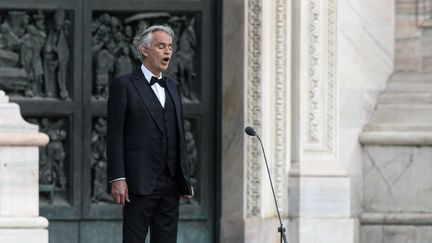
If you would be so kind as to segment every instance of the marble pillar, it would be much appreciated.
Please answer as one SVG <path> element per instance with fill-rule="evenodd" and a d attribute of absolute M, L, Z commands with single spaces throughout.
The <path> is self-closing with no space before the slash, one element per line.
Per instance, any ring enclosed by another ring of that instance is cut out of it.
<path fill-rule="evenodd" d="M 244 106 L 245 92 L 243 88 L 245 76 L 244 72 L 245 60 L 244 40 L 245 36 L 245 14 L 246 2 L 243 0 L 224 0 L 223 4 L 224 8 L 223 15 L 223 26 L 228 26 L 223 31 L 222 50 L 223 48 L 222 77 L 222 148 L 221 171 L 221 217 L 220 242 L 245 242 L 245 223 L 244 219 L 245 211 L 245 200 L 246 194 L 244 189 L 245 185 L 245 156 L 243 151 L 245 144 L 245 138 L 243 131 L 245 124 L 244 114 L 245 110 Z"/>
<path fill-rule="evenodd" d="M 38 132 L 38 127 L 25 122 L 21 116 L 19 106 L 13 103 L 9 103 L 8 98 L 3 91 L 0 91 L 0 242 L 26 243 L 30 242 L 35 243 L 48 243 L 48 220 L 39 216 L 39 159 L 38 146 L 42 146 L 48 144 L 48 136 Z"/>
<path fill-rule="evenodd" d="M 339 137 L 338 116 L 338 86 L 336 69 L 337 37 L 337 0 L 304 0 L 295 2 L 294 9 L 294 47 L 293 84 L 292 96 L 294 101 L 293 108 L 293 146 L 289 185 L 289 214 L 291 219 L 290 232 L 290 241 L 297 243 L 328 242 L 339 243 L 358 243 L 358 220 L 352 217 L 351 210 L 351 180 L 346 169 L 341 164 L 338 157 Z"/>
<path fill-rule="evenodd" d="M 291 0 L 225 0 L 223 6 L 223 48 L 222 123 L 222 182 L 221 237 L 221 242 L 278 242 L 279 236 L 277 231 L 278 223 L 276 211 L 260 145 L 256 138 L 248 137 L 243 132 L 245 126 L 253 126 L 264 142 L 276 193 L 283 216 L 287 222 L 287 202 L 288 192 L 287 188 L 290 151 L 290 80 L 290 24 Z M 277 38 L 265 38 L 265 36 L 274 36 Z"/>
<path fill-rule="evenodd" d="M 432 206 L 430 202 L 432 195 L 431 189 L 432 180 L 431 176 L 432 166 L 430 162 L 432 157 L 432 128 L 431 124 L 432 110 L 430 99 L 432 95 L 432 75 L 423 73 L 395 73 L 388 82 L 386 90 L 380 95 L 376 108 L 371 118 L 360 135 L 360 140 L 363 145 L 364 162 L 363 167 L 364 194 L 363 211 L 360 216 L 361 228 L 361 243 L 367 243 L 372 241 L 387 243 L 411 242 L 416 243 L 430 242 L 432 231 Z"/>

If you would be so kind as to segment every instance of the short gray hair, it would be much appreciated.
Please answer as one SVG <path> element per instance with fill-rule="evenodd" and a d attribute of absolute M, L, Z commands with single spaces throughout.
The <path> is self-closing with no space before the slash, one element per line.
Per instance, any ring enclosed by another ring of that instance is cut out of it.
<path fill-rule="evenodd" d="M 159 31 L 161 31 L 167 34 L 173 38 L 174 38 L 174 31 L 168 26 L 158 25 L 154 25 L 156 26 L 151 26 L 147 28 L 143 28 L 140 30 L 138 32 L 133 39 L 133 43 L 139 55 L 138 57 L 142 59 L 144 58 L 144 57 L 139 49 L 144 46 L 148 48 L 151 44 L 153 39 L 153 33 Z"/>

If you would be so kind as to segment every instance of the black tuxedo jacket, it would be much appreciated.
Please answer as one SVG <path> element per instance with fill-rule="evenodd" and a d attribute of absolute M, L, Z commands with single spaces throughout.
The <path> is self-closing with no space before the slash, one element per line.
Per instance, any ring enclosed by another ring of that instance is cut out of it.
<path fill-rule="evenodd" d="M 153 191 L 157 178 L 162 171 L 165 164 L 162 147 L 162 127 L 164 123 L 163 118 L 157 110 L 161 108 L 158 100 L 154 98 L 155 94 L 145 78 L 140 67 L 135 72 L 118 78 L 110 85 L 110 89 L 108 101 L 107 136 L 108 180 L 109 181 L 119 178 L 126 178 L 129 193 L 144 195 L 148 195 Z M 181 89 L 177 81 L 168 78 L 165 92 L 167 99 L 171 96 L 173 100 L 175 107 L 179 139 L 179 161 L 177 173 L 178 173 L 180 194 L 191 195 L 191 189 L 188 164 L 187 165 L 183 118 L 183 112 L 180 93 Z"/>

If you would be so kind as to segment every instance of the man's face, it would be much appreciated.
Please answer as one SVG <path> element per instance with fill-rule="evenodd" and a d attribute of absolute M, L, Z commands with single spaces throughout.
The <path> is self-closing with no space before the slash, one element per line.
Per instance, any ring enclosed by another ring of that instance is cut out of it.
<path fill-rule="evenodd" d="M 169 35 L 164 32 L 160 31 L 155 31 L 157 32 L 153 32 L 153 37 L 151 45 L 148 47 L 141 47 L 141 51 L 145 57 L 143 63 L 154 75 L 158 75 L 167 69 L 172 53 L 172 39 Z"/>

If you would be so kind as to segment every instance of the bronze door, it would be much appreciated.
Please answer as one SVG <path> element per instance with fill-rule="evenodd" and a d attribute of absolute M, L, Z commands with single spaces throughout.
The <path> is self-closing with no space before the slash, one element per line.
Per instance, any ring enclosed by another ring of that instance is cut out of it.
<path fill-rule="evenodd" d="M 215 215 L 217 204 L 216 188 L 217 104 L 217 32 L 216 23 L 218 6 L 215 0 L 190 1 L 176 0 L 142 1 L 134 0 L 46 0 L 42 1 L 22 0 L 3 0 L 0 4 L 0 89 L 5 90 L 13 102 L 20 104 L 24 118 L 30 122 L 38 124 L 41 130 L 49 135 L 50 143 L 40 150 L 40 213 L 49 219 L 50 242 L 60 243 L 67 242 L 96 243 L 121 242 L 121 208 L 113 203 L 107 190 L 106 177 L 106 102 L 109 84 L 116 77 L 131 71 L 140 63 L 130 41 L 138 27 L 156 24 L 170 25 L 175 31 L 175 52 L 168 71 L 169 75 L 182 83 L 185 112 L 185 126 L 189 163 L 197 196 L 193 200 L 182 200 L 179 230 L 179 242 L 214 242 L 216 233 Z"/>

